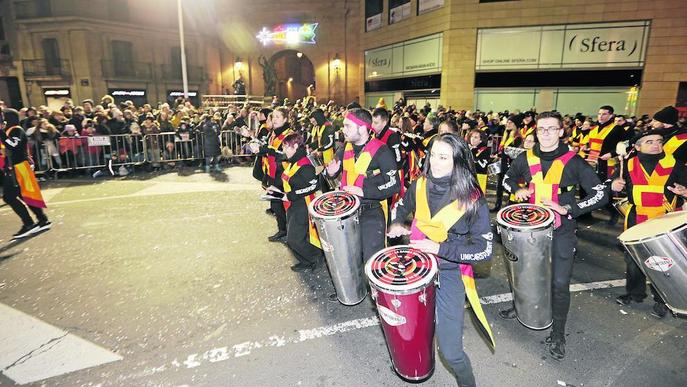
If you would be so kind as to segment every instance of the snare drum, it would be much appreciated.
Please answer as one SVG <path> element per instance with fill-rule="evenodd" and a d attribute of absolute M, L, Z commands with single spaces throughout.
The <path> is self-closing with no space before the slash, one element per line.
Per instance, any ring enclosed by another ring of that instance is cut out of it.
<path fill-rule="evenodd" d="M 638 224 L 624 231 L 618 238 L 625 248 L 652 283 L 667 305 L 673 312 L 683 315 L 687 315 L 687 212 L 680 211 L 670 213 Z"/>
<path fill-rule="evenodd" d="M 498 211 L 496 219 L 498 224 L 498 228 L 504 248 L 509 281 L 513 294 L 513 299 L 518 320 L 525 326 L 532 329 L 544 329 L 550 326 L 552 322 L 551 290 L 552 282 L 552 258 L 551 253 L 554 221 L 555 217 L 553 212 L 546 208 L 532 204 L 521 203 L 508 206 Z"/>
<path fill-rule="evenodd" d="M 309 212 L 317 228 L 321 244 L 338 299 L 343 305 L 354 305 L 360 303 L 365 297 L 367 293 L 364 277 L 364 269 L 362 251 L 362 240 L 359 221 L 360 198 L 344 191 L 332 191 L 323 194 L 314 199 L 309 206 Z"/>
<path fill-rule="evenodd" d="M 414 381 L 425 379 L 431 375 L 435 363 L 433 341 L 435 322 L 435 285 L 438 273 L 438 264 L 434 256 L 408 246 L 402 245 L 386 248 L 376 253 L 365 265 L 365 271 L 371 287 L 372 297 L 375 301 L 388 348 L 394 368 L 402 378 Z"/>

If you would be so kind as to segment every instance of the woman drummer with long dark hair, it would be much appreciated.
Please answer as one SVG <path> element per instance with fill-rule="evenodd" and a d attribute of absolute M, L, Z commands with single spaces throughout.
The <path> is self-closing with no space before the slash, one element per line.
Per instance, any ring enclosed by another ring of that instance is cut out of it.
<path fill-rule="evenodd" d="M 464 303 L 467 296 L 484 332 L 493 340 L 490 330 L 478 299 L 474 283 L 471 264 L 490 259 L 492 252 L 492 236 L 487 203 L 477 181 L 472 155 L 468 144 L 455 134 L 447 133 L 436 137 L 422 174 L 411 186 L 403 200 L 396 206 L 388 234 L 391 238 L 410 234 L 411 246 L 437 256 L 439 265 L 439 286 L 436 297 L 436 334 L 440 352 L 455 374 L 459 386 L 475 386 L 475 380 L 469 358 L 464 352 L 462 344 Z M 404 228 L 403 223 L 410 214 L 414 214 L 411 229 Z"/>

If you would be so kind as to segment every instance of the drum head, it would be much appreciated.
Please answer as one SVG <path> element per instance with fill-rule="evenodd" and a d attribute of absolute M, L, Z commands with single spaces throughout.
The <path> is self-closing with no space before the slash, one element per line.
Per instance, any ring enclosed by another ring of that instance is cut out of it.
<path fill-rule="evenodd" d="M 309 206 L 309 212 L 312 217 L 322 219 L 337 219 L 344 218 L 356 212 L 360 205 L 360 199 L 354 195 L 344 191 L 332 191 L 323 194 L 314 199 Z"/>
<path fill-rule="evenodd" d="M 618 238 L 622 242 L 638 241 L 644 239 L 650 238 L 667 233 L 686 225 L 687 223 L 687 212 L 683 211 L 679 211 L 669 213 L 660 217 L 651 219 L 642 223 L 636 225 L 623 232 Z"/>
<path fill-rule="evenodd" d="M 552 224 L 555 218 L 553 211 L 547 208 L 538 205 L 522 203 L 520 204 L 514 204 L 501 209 L 497 214 L 496 219 L 498 223 L 504 227 L 511 229 L 529 230 L 545 228 Z"/>
<path fill-rule="evenodd" d="M 365 265 L 365 272 L 370 282 L 376 287 L 394 292 L 401 292 L 423 288 L 428 284 L 433 281 L 438 271 L 438 264 L 434 256 L 406 245 L 401 245 L 383 249 L 376 253 Z"/>

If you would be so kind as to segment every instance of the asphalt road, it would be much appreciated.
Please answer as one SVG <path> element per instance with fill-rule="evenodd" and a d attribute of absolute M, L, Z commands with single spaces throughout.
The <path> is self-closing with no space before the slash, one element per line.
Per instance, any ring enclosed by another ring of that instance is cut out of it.
<path fill-rule="evenodd" d="M 43 183 L 53 229 L 17 245 L 7 244 L 9 236 L 21 226 L 6 206 L 0 209 L 0 303 L 97 346 L 121 359 L 94 366 L 75 366 L 75 370 L 32 383 L 36 385 L 65 386 L 406 386 L 393 372 L 374 305 L 369 297 L 359 305 L 349 307 L 326 300 L 333 289 L 326 269 L 300 274 L 288 269 L 295 261 L 285 246 L 265 241 L 276 229 L 275 220 L 264 213 L 267 204 L 258 200 L 261 191 L 247 168 L 235 167 L 213 176 L 195 172 L 139 175 L 120 180 L 62 180 Z M 622 225 L 606 226 L 604 215 L 595 215 L 595 221 L 579 224 L 578 255 L 573 274 L 574 289 L 568 328 L 567 358 L 559 362 L 548 357 L 543 341 L 547 332 L 529 330 L 516 322 L 500 320 L 496 315 L 509 291 L 500 245 L 491 264 L 477 268 L 484 278 L 477 279 L 479 295 L 486 298 L 485 309 L 496 338 L 496 349 L 493 353 L 477 333 L 470 318 L 465 321 L 465 346 L 480 386 L 638 386 L 687 386 L 687 320 L 669 316 L 659 321 L 650 316 L 651 302 L 622 307 L 615 303 L 624 273 L 624 262 L 615 241 Z M 20 334 L 32 335 L 27 325 L 0 318 L 0 346 Z M 440 386 L 456 384 L 438 358 L 435 373 L 421 385 Z M 29 359 L 36 354 L 35 344 L 26 343 L 21 362 L 36 361 L 38 370 L 50 369 L 54 363 Z M 0 365 L 0 385 L 11 385 L 14 362 Z M 58 347 L 51 349 L 58 359 L 89 360 L 89 354 L 59 353 Z"/>

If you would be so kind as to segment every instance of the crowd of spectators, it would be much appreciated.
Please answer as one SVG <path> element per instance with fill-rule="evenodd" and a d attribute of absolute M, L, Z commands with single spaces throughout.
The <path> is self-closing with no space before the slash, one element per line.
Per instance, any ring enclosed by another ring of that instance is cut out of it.
<path fill-rule="evenodd" d="M 307 135 L 315 122 L 311 118 L 314 110 L 320 110 L 337 131 L 342 125 L 343 115 L 347 108 L 360 105 L 354 102 L 346 106 L 331 101 L 318 105 L 314 96 L 294 101 L 274 97 L 270 106 L 252 106 L 245 103 L 236 103 L 214 108 L 197 107 L 179 97 L 173 104 L 161 103 L 156 106 L 148 104 L 136 107 L 132 101 L 116 103 L 113 97 L 106 95 L 97 103 L 90 99 L 83 100 L 78 106 L 68 99 L 59 109 L 51 110 L 45 105 L 20 109 L 21 125 L 29 138 L 31 152 L 37 172 L 80 170 L 96 176 L 109 175 L 126 175 L 139 165 L 149 171 L 184 166 L 204 167 L 206 172 L 219 171 L 222 164 L 245 163 L 251 161 L 251 151 L 247 143 L 256 139 L 265 143 L 266 138 L 258 138 L 261 127 L 270 130 L 270 110 L 280 105 L 288 107 L 290 127 Z M 385 108 L 390 112 L 390 126 L 399 132 L 404 140 L 420 141 L 423 135 L 436 133 L 440 127 L 465 135 L 472 130 L 479 130 L 485 142 L 496 153 L 510 119 L 519 127 L 534 119 L 535 109 L 524 112 L 516 111 L 488 112 L 452 109 L 443 107 L 417 106 L 400 99 L 389 108 L 383 100 L 368 109 Z M 574 138 L 596 125 L 596 117 L 574 113 L 564 115 L 565 141 L 575 147 L 580 147 Z M 629 116 L 614 114 L 615 125 L 626 127 L 627 138 L 647 127 L 651 120 L 649 115 Z M 522 146 L 528 141 L 525 131 L 514 131 L 516 146 Z M 90 137 L 110 137 L 109 146 L 87 141 Z M 337 146 L 343 144 L 343 135 L 337 135 Z M 676 126 L 685 127 L 685 118 L 681 118 Z"/>

